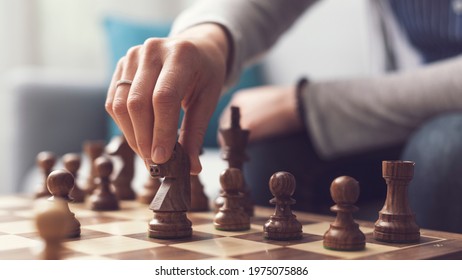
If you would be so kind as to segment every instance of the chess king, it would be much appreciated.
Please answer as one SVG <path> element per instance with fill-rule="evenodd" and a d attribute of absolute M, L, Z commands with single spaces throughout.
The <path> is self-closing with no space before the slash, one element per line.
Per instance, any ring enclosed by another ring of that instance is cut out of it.
<path fill-rule="evenodd" d="M 150 173 L 153 178 L 163 177 L 164 179 L 149 207 L 154 212 L 154 216 L 149 225 L 149 236 L 152 238 L 158 238 L 167 239 L 188 237 L 192 235 L 192 223 L 187 217 L 186 213 L 189 209 L 191 200 L 190 179 L 190 165 L 188 156 L 181 145 L 177 143 L 174 148 L 171 158 L 166 162 L 162 164 L 150 164 Z"/>

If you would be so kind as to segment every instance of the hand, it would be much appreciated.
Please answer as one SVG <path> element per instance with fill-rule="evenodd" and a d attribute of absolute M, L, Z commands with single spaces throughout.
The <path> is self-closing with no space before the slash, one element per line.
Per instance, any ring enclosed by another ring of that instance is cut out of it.
<path fill-rule="evenodd" d="M 225 32 L 220 26 L 213 24 L 202 24 L 186 30 L 177 36 L 169 38 L 150 38 L 144 44 L 130 48 L 125 57 L 121 58 L 113 75 L 108 92 L 105 106 L 107 111 L 114 120 L 125 136 L 132 149 L 146 162 L 165 163 L 170 157 L 174 146 L 177 140 L 181 143 L 190 157 L 192 174 L 198 174 L 201 169 L 199 155 L 208 123 L 215 108 L 222 90 L 226 73 L 226 65 L 228 53 L 228 40 Z M 178 138 L 178 125 L 181 107 L 185 112 Z M 117 85 L 117 80 L 131 80 L 133 84 L 123 84 Z"/>
<path fill-rule="evenodd" d="M 242 128 L 250 130 L 249 142 L 251 142 L 303 130 L 304 128 L 297 110 L 296 87 L 288 87 L 264 86 L 240 91 L 233 96 L 229 104 L 222 114 L 220 120 L 220 127 L 226 128 L 230 127 L 230 107 L 235 106 L 240 108 L 240 116 L 241 114 L 240 124 Z M 218 142 L 222 143 L 220 137 Z"/>

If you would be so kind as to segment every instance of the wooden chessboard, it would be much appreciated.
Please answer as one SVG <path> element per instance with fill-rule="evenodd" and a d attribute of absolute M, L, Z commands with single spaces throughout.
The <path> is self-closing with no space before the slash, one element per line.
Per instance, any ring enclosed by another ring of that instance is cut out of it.
<path fill-rule="evenodd" d="M 193 238 L 174 240 L 151 239 L 147 235 L 147 223 L 152 217 L 152 213 L 147 206 L 133 202 L 121 202 L 121 211 L 92 212 L 85 204 L 74 204 L 70 207 L 80 222 L 82 232 L 80 238 L 65 241 L 65 259 L 160 259 L 164 260 L 233 259 L 255 260 L 276 259 L 318 260 L 337 259 L 462 259 L 462 235 L 425 230 L 421 230 L 422 238 L 418 244 L 389 244 L 376 241 L 372 238 L 372 224 L 359 222 L 367 238 L 366 250 L 356 252 L 341 252 L 325 249 L 322 245 L 322 237 L 333 218 L 329 217 L 304 213 L 295 213 L 303 226 L 304 235 L 301 240 L 287 242 L 266 240 L 262 234 L 262 227 L 273 209 L 256 208 L 256 216 L 252 218 L 252 225 L 250 230 L 239 232 L 228 232 L 215 230 L 212 223 L 213 212 L 189 213 L 188 216 L 193 223 Z M 0 259 L 18 260 L 36 259 L 41 243 L 34 225 L 33 200 L 27 197 L 13 196 L 0 197 Z"/>

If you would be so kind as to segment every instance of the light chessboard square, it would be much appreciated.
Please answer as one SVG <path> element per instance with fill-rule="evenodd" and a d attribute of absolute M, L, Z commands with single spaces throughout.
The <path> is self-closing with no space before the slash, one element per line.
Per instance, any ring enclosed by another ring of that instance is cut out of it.
<path fill-rule="evenodd" d="M 384 253 L 396 250 L 398 250 L 398 248 L 390 246 L 383 245 L 377 244 L 367 243 L 365 249 L 360 251 L 339 251 L 327 249 L 323 247 L 323 241 L 321 240 L 319 241 L 311 242 L 299 244 L 288 246 L 290 248 L 326 255 L 328 255 L 345 259 L 353 259 L 365 257 L 381 253 Z"/>
<path fill-rule="evenodd" d="M 206 240 L 176 244 L 170 245 L 170 246 L 183 249 L 207 254 L 218 257 L 231 257 L 234 255 L 239 255 L 253 253 L 260 251 L 265 251 L 281 247 L 279 246 L 266 243 L 257 242 L 229 237 L 223 237 L 221 238 L 217 238 Z"/>
<path fill-rule="evenodd" d="M 90 255 L 103 255 L 112 254 L 131 251 L 152 248 L 158 247 L 164 245 L 153 242 L 144 241 L 123 236 L 109 236 L 111 237 L 106 237 L 83 240 L 67 242 L 64 245 L 65 247 L 78 252 L 84 253 Z"/>
<path fill-rule="evenodd" d="M 109 233 L 115 235 L 124 235 L 140 233 L 146 233 L 148 230 L 148 223 L 143 221 L 138 221 L 122 221 L 107 223 L 83 226 L 80 228 Z"/>

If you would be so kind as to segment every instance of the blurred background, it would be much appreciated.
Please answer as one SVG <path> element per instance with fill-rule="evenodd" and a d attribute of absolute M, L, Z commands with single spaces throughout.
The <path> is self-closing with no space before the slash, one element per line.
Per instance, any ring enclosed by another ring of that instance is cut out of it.
<path fill-rule="evenodd" d="M 1 97 L 0 108 L 0 193 L 24 192 L 29 189 L 31 170 L 35 168 L 35 155 L 42 150 L 54 151 L 58 156 L 68 152 L 81 152 L 82 141 L 101 138 L 108 139 L 117 132 L 104 111 L 105 91 L 116 62 L 130 46 L 142 43 L 147 37 L 167 37 L 170 25 L 176 15 L 189 6 L 194 4 L 194 0 L 0 0 L 0 93 Z M 324 0 L 317 4 L 304 15 L 264 58 L 257 66 L 249 68 L 243 75 L 240 82 L 229 94 L 240 88 L 268 84 L 291 84 L 304 74 L 313 79 L 323 79 L 361 76 L 374 74 L 378 68 L 373 60 L 374 42 L 369 39 L 370 18 L 366 0 Z M 216 119 L 219 114 L 219 107 L 210 125 L 205 144 L 207 148 L 216 149 Z M 221 108 L 229 99 L 229 95 L 221 101 Z M 207 177 L 207 163 L 204 163 L 204 172 Z M 214 176 L 203 180 L 217 180 Z"/>

